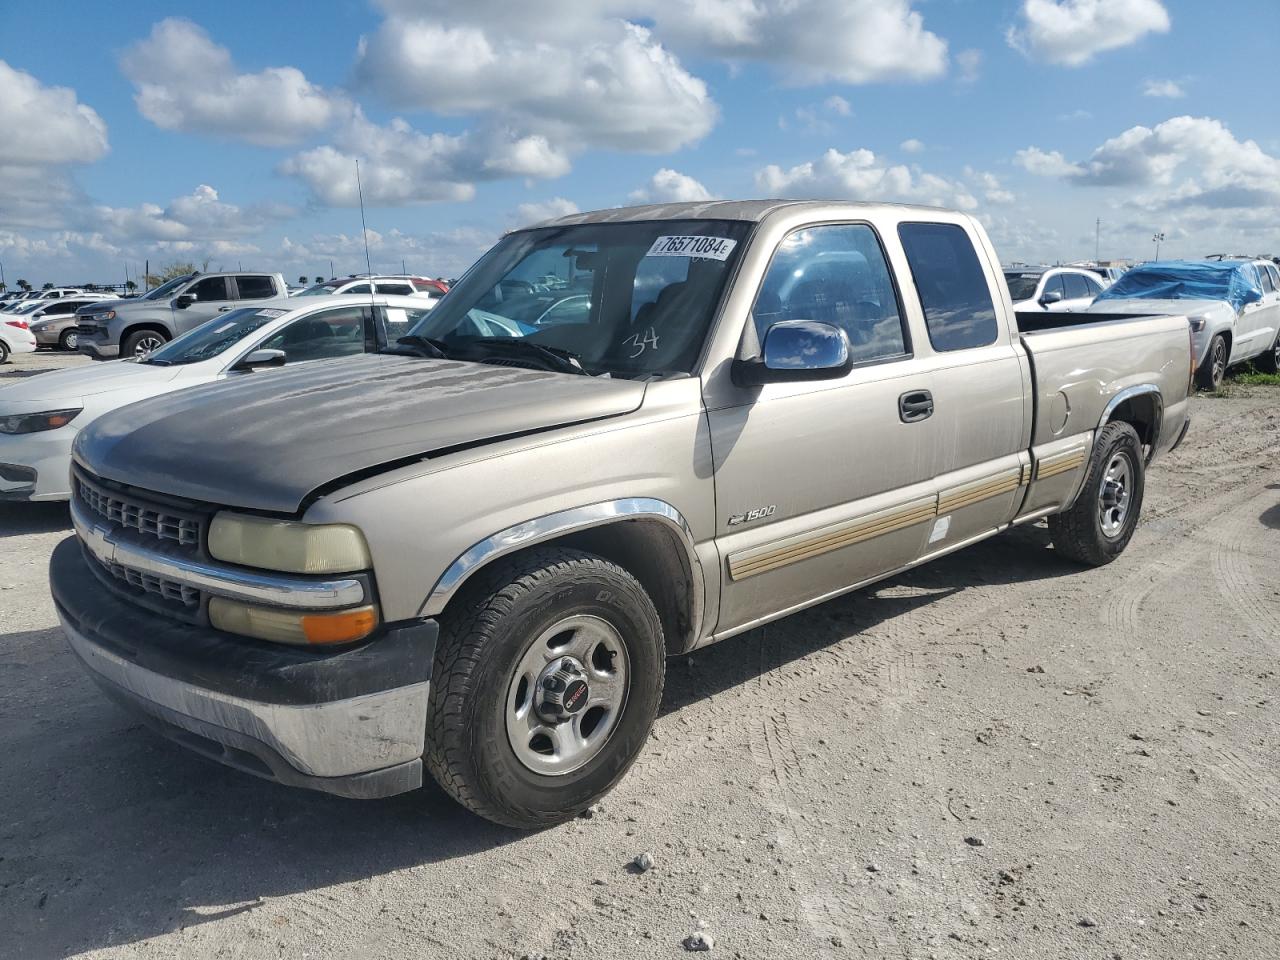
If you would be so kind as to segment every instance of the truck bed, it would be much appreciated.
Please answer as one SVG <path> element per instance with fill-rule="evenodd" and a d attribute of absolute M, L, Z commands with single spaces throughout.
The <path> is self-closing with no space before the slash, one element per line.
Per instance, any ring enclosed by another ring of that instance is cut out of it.
<path fill-rule="evenodd" d="M 1019 333 L 1030 334 L 1069 327 L 1093 326 L 1121 321 L 1145 318 L 1154 315 L 1138 313 L 1054 312 L 1036 311 L 1015 311 L 1015 317 Z"/>

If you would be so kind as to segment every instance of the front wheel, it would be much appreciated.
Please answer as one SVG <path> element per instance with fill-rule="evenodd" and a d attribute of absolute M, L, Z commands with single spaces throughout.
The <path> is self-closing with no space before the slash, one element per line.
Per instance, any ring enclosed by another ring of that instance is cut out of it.
<path fill-rule="evenodd" d="M 1275 374 L 1280 373 L 1280 333 L 1278 333 L 1276 338 L 1269 350 L 1265 352 L 1256 359 L 1256 366 L 1264 372 L 1271 374 Z"/>
<path fill-rule="evenodd" d="M 154 330 L 141 330 L 130 334 L 126 337 L 121 346 L 121 357 L 141 357 L 163 346 L 169 339 L 165 334 Z"/>
<path fill-rule="evenodd" d="M 9 347 L 4 341 L 0 340 L 0 365 L 8 361 L 10 353 Z"/>
<path fill-rule="evenodd" d="M 1205 359 L 1196 373 L 1196 383 L 1200 389 L 1208 391 L 1215 391 L 1220 388 L 1227 369 L 1229 353 L 1225 337 L 1219 334 L 1213 337 L 1206 355 Z"/>
<path fill-rule="evenodd" d="M 1125 549 L 1137 525 L 1144 493 L 1144 461 L 1140 439 L 1132 426 L 1124 422 L 1111 422 L 1097 433 L 1085 481 L 1076 501 L 1069 510 L 1049 517 L 1049 529 L 1055 549 L 1065 557 L 1090 566 L 1100 566 L 1111 562 Z"/>
<path fill-rule="evenodd" d="M 664 681 L 665 649 L 660 619 L 650 597 L 630 572 L 600 557 L 575 550 L 545 547 L 498 563 L 456 600 L 444 618 L 436 656 L 426 734 L 425 764 L 442 787 L 472 812 L 503 825 L 531 830 L 570 820 L 613 787 L 639 755 L 657 714 Z"/>

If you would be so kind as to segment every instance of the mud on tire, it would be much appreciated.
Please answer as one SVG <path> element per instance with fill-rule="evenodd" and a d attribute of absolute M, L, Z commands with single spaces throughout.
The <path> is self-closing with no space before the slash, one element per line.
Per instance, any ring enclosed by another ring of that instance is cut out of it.
<path fill-rule="evenodd" d="M 545 827 L 571 819 L 614 786 L 637 757 L 648 736 L 661 700 L 665 666 L 665 649 L 661 622 L 653 603 L 639 582 L 621 566 L 580 550 L 542 547 L 500 562 L 478 574 L 446 611 L 436 654 L 426 732 L 425 764 L 440 785 L 469 810 L 498 824 L 525 829 Z M 605 622 L 625 647 L 626 695 L 597 751 L 579 767 L 554 775 L 536 771 L 518 755 L 509 732 L 511 704 L 523 694 L 515 687 L 536 642 L 564 622 Z"/>
<path fill-rule="evenodd" d="M 1049 529 L 1055 549 L 1065 557 L 1089 566 L 1100 566 L 1112 561 L 1124 550 L 1132 536 L 1139 518 L 1144 492 L 1144 460 L 1141 442 L 1134 428 L 1126 422 L 1112 422 L 1103 427 L 1096 436 L 1086 477 L 1076 501 L 1069 510 L 1049 517 Z"/>

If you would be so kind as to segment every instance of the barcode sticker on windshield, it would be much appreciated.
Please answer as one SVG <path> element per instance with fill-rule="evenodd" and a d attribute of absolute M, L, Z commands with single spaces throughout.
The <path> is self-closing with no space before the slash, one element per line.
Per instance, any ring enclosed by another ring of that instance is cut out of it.
<path fill-rule="evenodd" d="M 273 319 L 282 316 L 288 312 L 287 310 L 275 309 L 264 309 L 257 311 L 257 316 Z"/>
<path fill-rule="evenodd" d="M 710 236 L 661 236 L 655 240 L 646 256 L 674 256 L 725 261 L 737 245 L 734 239 Z"/>

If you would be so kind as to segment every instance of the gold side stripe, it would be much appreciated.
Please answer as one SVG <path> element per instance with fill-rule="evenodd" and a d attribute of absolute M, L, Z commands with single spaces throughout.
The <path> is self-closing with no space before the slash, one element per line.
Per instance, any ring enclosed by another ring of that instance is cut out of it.
<path fill-rule="evenodd" d="M 1019 470 L 1018 486 L 1024 486 L 1030 482 L 1032 475 L 1032 464 L 1028 463 L 1021 463 Z"/>
<path fill-rule="evenodd" d="M 1021 470 L 1017 474 L 1012 473 L 991 479 L 987 479 L 951 490 L 941 496 L 938 508 L 939 515 L 944 515 L 966 506 L 1010 492 L 1020 486 Z"/>
<path fill-rule="evenodd" d="M 1086 458 L 1083 450 L 1075 453 L 1068 459 L 1062 459 L 1051 461 L 1043 460 L 1038 463 L 1036 474 L 1036 479 L 1044 479 L 1074 470 L 1084 463 Z"/>
<path fill-rule="evenodd" d="M 732 578 L 738 580 L 823 554 L 918 524 L 935 516 L 935 503 L 929 502 L 886 516 L 867 521 L 856 522 L 836 530 L 828 530 L 782 548 L 753 555 L 741 555 L 729 558 L 729 571 Z"/>

